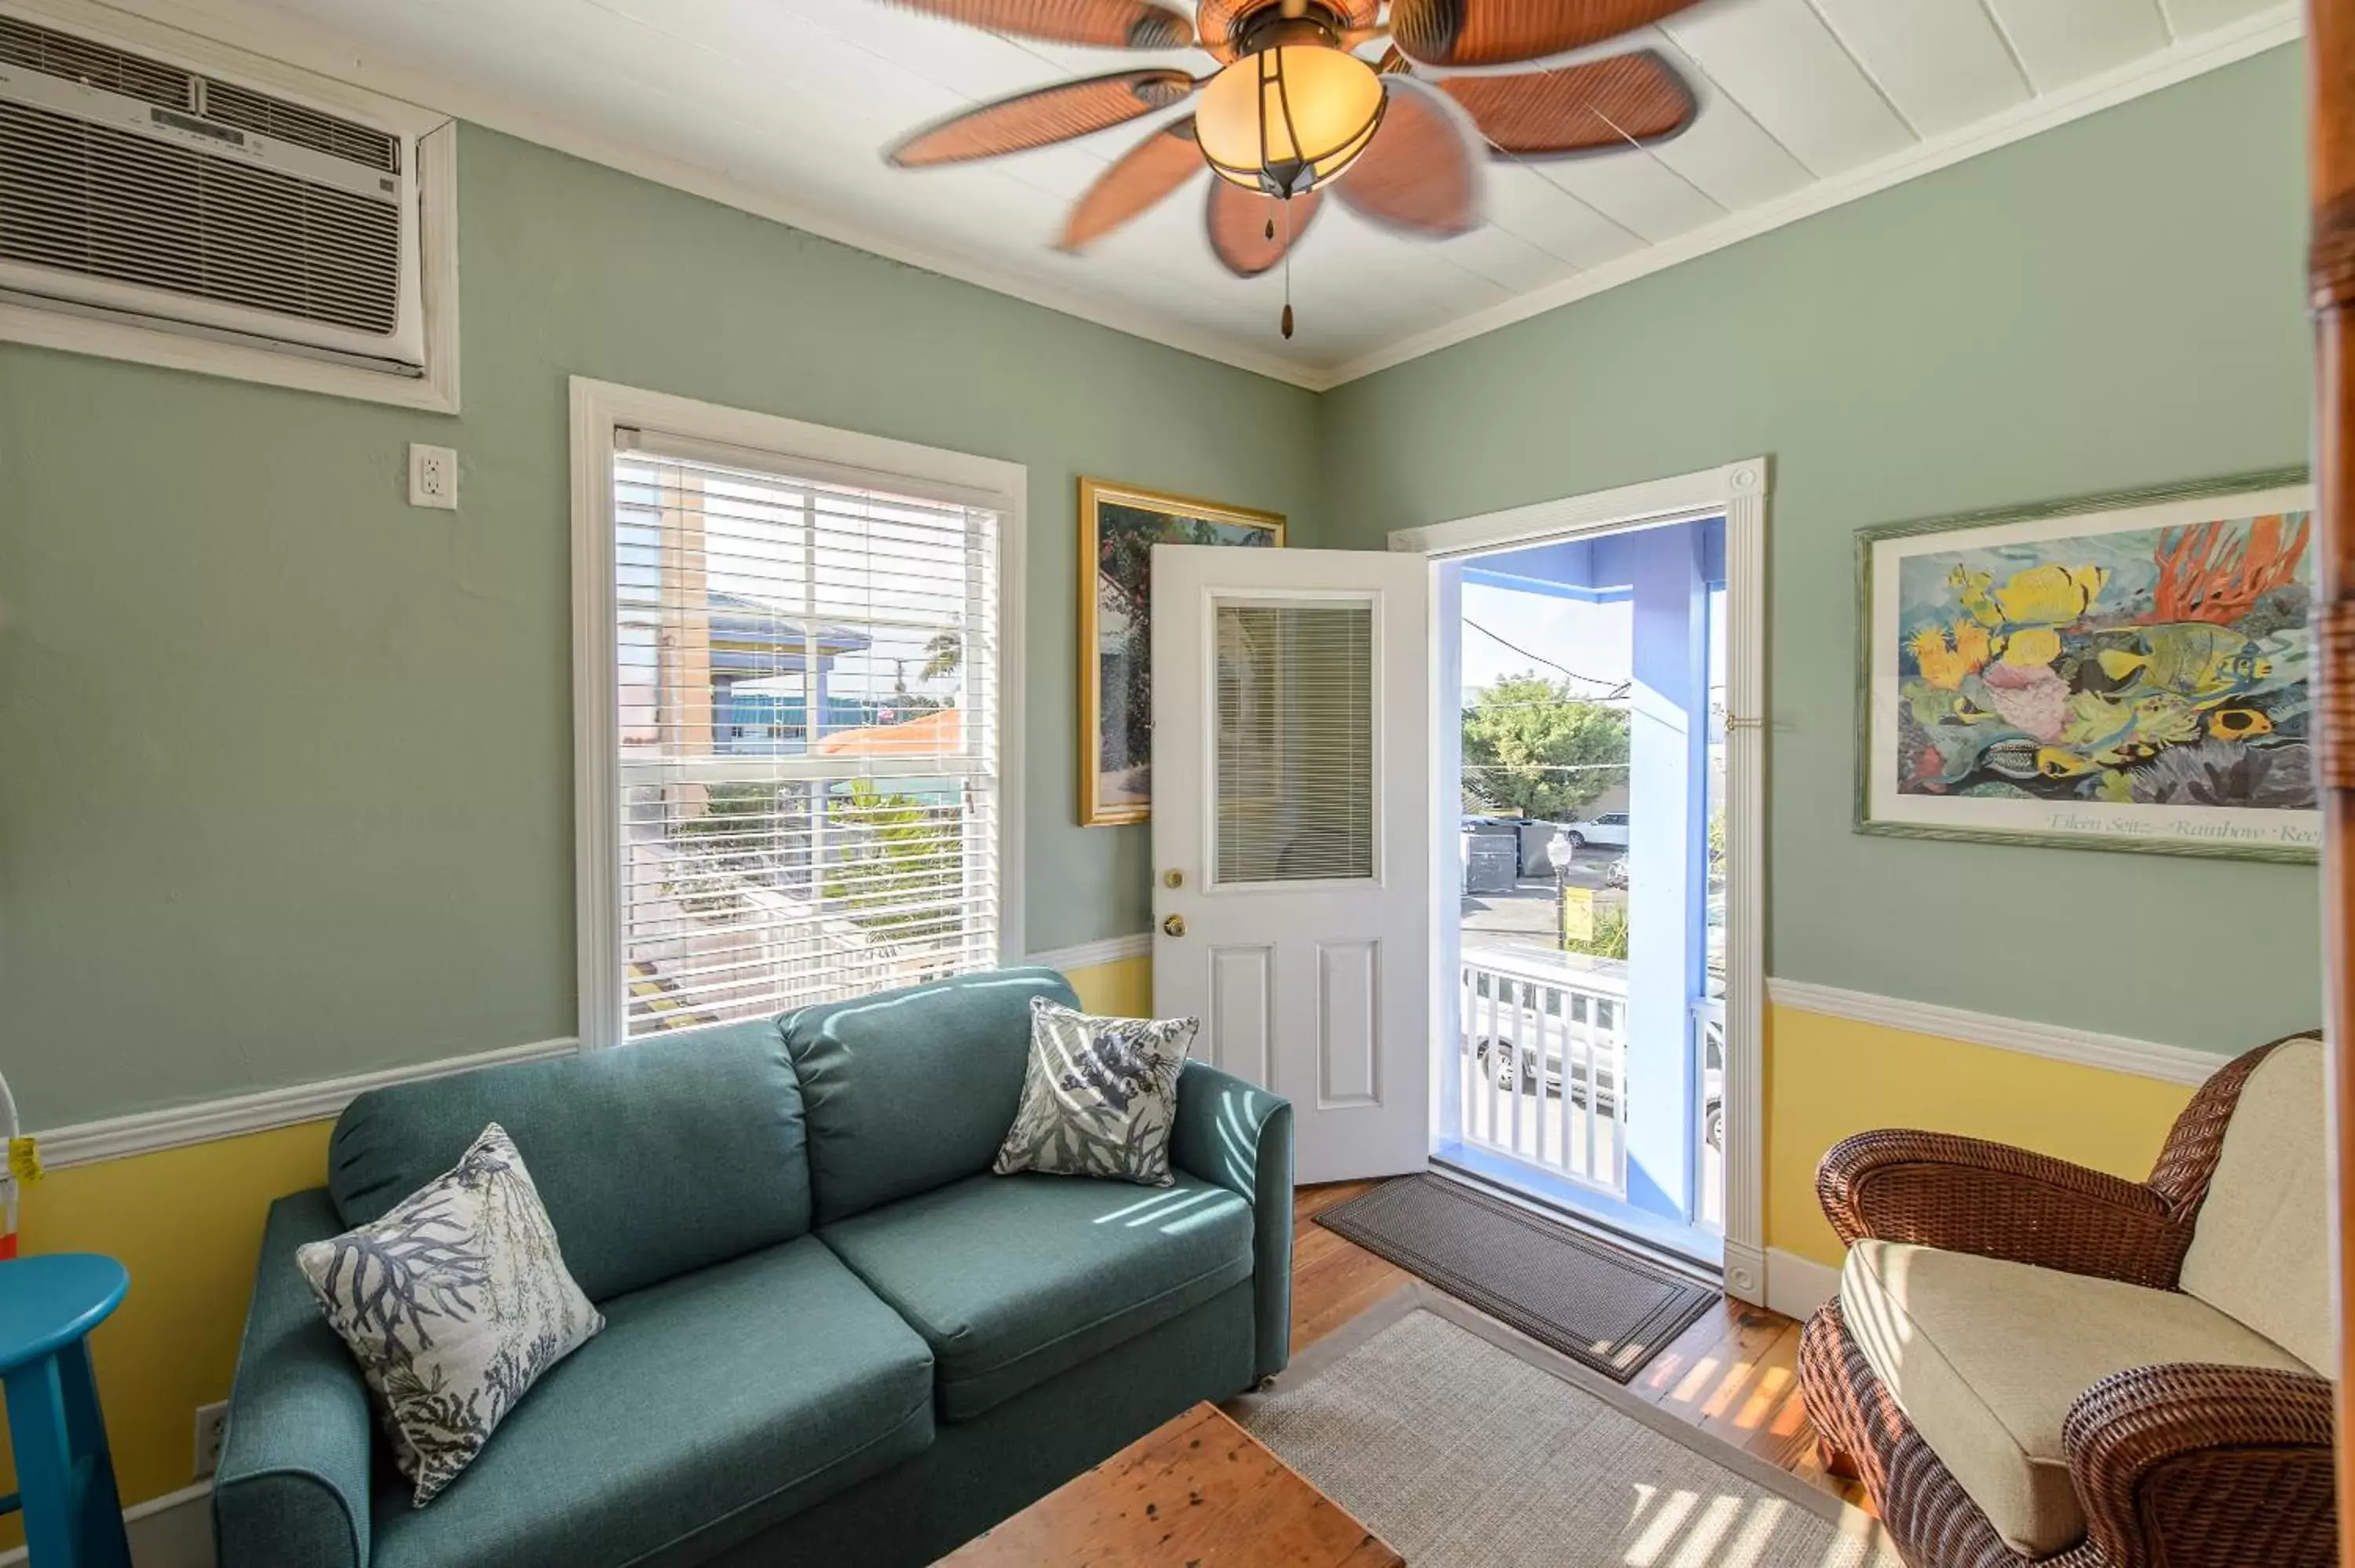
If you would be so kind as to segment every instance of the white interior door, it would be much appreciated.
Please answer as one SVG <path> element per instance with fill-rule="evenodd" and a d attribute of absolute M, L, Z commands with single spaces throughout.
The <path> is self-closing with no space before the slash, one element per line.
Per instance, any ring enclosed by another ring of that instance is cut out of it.
<path fill-rule="evenodd" d="M 1156 1012 L 1200 1018 L 1196 1054 L 1287 1097 L 1295 1108 L 1295 1179 L 1315 1182 L 1421 1171 L 1428 1159 L 1431 1000 L 1429 564 L 1421 556 L 1365 552 L 1156 546 L 1151 565 Z"/>

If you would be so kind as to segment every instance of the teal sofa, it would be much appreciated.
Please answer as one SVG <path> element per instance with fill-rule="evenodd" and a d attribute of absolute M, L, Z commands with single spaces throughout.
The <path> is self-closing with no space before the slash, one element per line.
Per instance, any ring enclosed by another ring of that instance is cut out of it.
<path fill-rule="evenodd" d="M 1288 1353 L 1291 1119 L 1284 1101 L 1198 1062 L 1183 1071 L 1169 1189 L 986 1170 L 1018 1105 L 1033 996 L 1076 1001 L 1061 976 L 1033 969 L 998 971 L 580 1056 L 475 1071 L 367 1093 L 351 1102 L 333 1133 L 325 1187 L 282 1199 L 271 1209 L 212 1499 L 220 1568 L 619 1568 L 623 1565 L 927 1563 L 1199 1400 L 1223 1400 L 1283 1368 Z M 427 1509 L 411 1508 L 352 1361 L 323 1319 L 293 1259 L 297 1245 L 370 1220 L 450 1166 L 493 1119 L 513 1135 L 552 1218 L 570 1269 L 609 1326 L 533 1388 L 471 1467 Z"/>

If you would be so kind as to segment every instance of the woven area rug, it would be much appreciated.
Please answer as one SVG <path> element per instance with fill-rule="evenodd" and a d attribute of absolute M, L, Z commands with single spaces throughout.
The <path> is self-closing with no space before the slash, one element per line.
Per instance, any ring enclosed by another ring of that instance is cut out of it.
<path fill-rule="evenodd" d="M 1870 1517 L 1770 1465 L 1684 1423 L 1432 1289 L 1412 1286 L 1302 1354 L 1268 1393 L 1245 1396 L 1227 1407 L 1258 1439 L 1420 1568 L 1902 1568 Z"/>
<path fill-rule="evenodd" d="M 1317 1222 L 1614 1380 L 1624 1383 L 1718 1300 L 1719 1291 L 1689 1277 L 1543 1218 L 1514 1204 L 1437 1176 L 1401 1177 L 1316 1215 Z"/>

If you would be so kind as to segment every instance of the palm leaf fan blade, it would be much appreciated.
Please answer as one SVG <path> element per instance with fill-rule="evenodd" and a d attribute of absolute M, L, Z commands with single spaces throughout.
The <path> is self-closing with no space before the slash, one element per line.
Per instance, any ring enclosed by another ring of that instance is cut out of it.
<path fill-rule="evenodd" d="M 1206 169 L 1193 132 L 1194 119 L 1189 115 L 1153 132 L 1099 176 L 1073 207 L 1059 246 L 1068 251 L 1078 251 L 1142 215 Z"/>
<path fill-rule="evenodd" d="M 1482 222 L 1482 169 L 1478 139 L 1464 111 L 1428 84 L 1401 77 L 1385 78 L 1388 101 L 1380 126 L 1359 157 L 1333 183 L 1332 190 L 1349 209 L 1382 226 L 1424 238 L 1448 238 L 1466 232 Z"/>
<path fill-rule="evenodd" d="M 1403 54 L 1423 64 L 1444 67 L 1473 67 L 1518 63 L 1582 48 L 1657 22 L 1694 4 L 1697 0 L 1395 0 L 1389 21 L 1393 38 Z"/>
<path fill-rule="evenodd" d="M 1321 204 L 1322 191 L 1313 190 L 1284 201 L 1258 191 L 1249 190 L 1225 179 L 1213 177 L 1206 211 L 1206 230 L 1212 249 L 1220 263 L 1238 277 L 1254 278 L 1274 268 L 1301 237 Z"/>
<path fill-rule="evenodd" d="M 1108 48 L 1168 48 L 1188 47 L 1194 37 L 1193 28 L 1183 13 L 1151 0 L 891 0 L 899 5 L 975 27 L 1050 42 Z"/>
<path fill-rule="evenodd" d="M 1546 157 L 1649 144 L 1674 137 L 1691 124 L 1698 101 L 1682 76 L 1658 53 L 1644 50 L 1557 69 L 1516 75 L 1464 76 L 1447 79 L 1438 86 L 1465 109 L 1500 156 Z"/>
<path fill-rule="evenodd" d="M 1134 120 L 1181 101 L 1194 90 L 1195 79 L 1184 70 L 1135 69 L 1067 81 L 962 111 L 911 132 L 886 154 L 887 161 L 900 167 L 924 167 L 1004 155 L 1077 138 Z"/>

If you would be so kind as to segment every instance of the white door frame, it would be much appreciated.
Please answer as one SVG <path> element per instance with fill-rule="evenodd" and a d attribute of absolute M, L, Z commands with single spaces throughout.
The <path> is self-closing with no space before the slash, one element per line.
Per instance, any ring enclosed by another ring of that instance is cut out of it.
<path fill-rule="evenodd" d="M 1764 1301 L 1763 1055 L 1764 1006 L 1764 582 L 1769 461 L 1758 457 L 1704 471 L 1396 532 L 1388 536 L 1391 552 L 1423 554 L 1434 564 L 1509 546 L 1576 538 L 1642 525 L 1721 515 L 1725 526 L 1727 586 L 1727 852 L 1728 866 L 1723 1282 L 1727 1294 L 1755 1304 Z M 1433 989 L 1433 1040 L 1444 1039 L 1444 1010 L 1456 989 L 1452 976 Z M 1433 878 L 1433 931 L 1445 929 L 1453 880 Z M 1433 789 L 1432 835 L 1437 843 L 1454 792 Z M 1433 682 L 1434 761 L 1450 753 L 1438 733 L 1439 684 Z"/>

